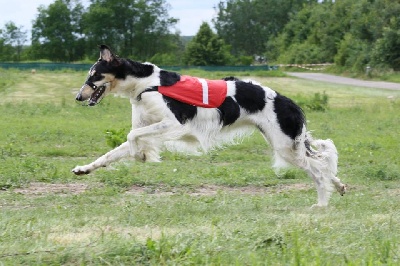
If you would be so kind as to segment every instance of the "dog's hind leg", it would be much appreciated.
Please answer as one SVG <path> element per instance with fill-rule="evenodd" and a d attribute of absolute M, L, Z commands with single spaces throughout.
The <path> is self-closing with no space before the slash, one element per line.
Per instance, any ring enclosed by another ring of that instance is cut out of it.
<path fill-rule="evenodd" d="M 308 133 L 306 136 L 311 144 L 317 149 L 313 150 L 311 147 L 307 147 L 307 150 L 312 151 L 308 155 L 317 159 L 324 162 L 321 168 L 324 174 L 339 193 L 342 197 L 346 191 L 346 187 L 337 176 L 337 170 L 338 156 L 336 148 L 332 140 L 329 139 L 325 140 L 312 140 L 311 136 Z"/>
<path fill-rule="evenodd" d="M 346 190 L 346 186 L 342 184 L 339 178 L 337 178 L 337 172 L 338 156 L 336 148 L 334 144 L 331 140 L 312 140 L 310 134 L 303 132 L 303 134 L 296 139 L 296 147 L 292 150 L 295 155 L 293 163 L 306 171 L 313 180 L 317 189 L 318 201 L 314 206 L 322 207 L 328 205 L 330 197 L 335 188 L 342 196 Z"/>
<path fill-rule="evenodd" d="M 274 151 L 275 162 L 274 167 L 276 170 L 291 165 L 298 167 L 306 172 L 314 181 L 318 197 L 318 203 L 312 206 L 327 206 L 331 195 L 335 188 L 342 196 L 345 192 L 346 188 L 337 177 L 337 169 L 338 157 L 336 148 L 331 140 L 313 140 L 310 134 L 306 130 L 305 126 L 304 126 L 300 135 L 293 139 L 277 131 L 272 134 L 265 134 L 266 130 L 262 132 L 265 138 L 271 145 Z"/>
<path fill-rule="evenodd" d="M 91 163 L 83 166 L 76 166 L 72 171 L 74 174 L 79 175 L 88 174 L 98 168 L 107 166 L 111 163 L 116 161 L 129 155 L 129 144 L 128 142 L 124 142 L 124 143 L 100 157 L 98 159 Z"/>

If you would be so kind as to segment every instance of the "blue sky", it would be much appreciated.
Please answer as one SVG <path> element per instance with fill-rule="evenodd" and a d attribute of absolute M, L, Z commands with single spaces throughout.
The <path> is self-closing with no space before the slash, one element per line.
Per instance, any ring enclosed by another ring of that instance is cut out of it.
<path fill-rule="evenodd" d="M 171 7 L 169 11 L 170 16 L 180 19 L 180 21 L 175 27 L 180 31 L 182 35 L 195 35 L 203 21 L 211 23 L 211 19 L 215 16 L 215 12 L 214 7 L 216 7 L 220 0 L 167 0 Z M 23 26 L 23 29 L 30 31 L 32 22 L 36 17 L 37 13 L 37 8 L 41 5 L 47 6 L 56 0 L 0 0 L 0 28 L 3 28 L 6 22 L 13 21 L 18 26 Z M 87 0 L 80 0 L 84 5 L 88 5 L 89 1 Z"/>

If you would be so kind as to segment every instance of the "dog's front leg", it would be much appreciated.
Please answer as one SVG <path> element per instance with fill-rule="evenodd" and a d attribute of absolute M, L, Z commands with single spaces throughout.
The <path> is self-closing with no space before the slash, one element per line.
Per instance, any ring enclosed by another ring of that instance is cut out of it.
<path fill-rule="evenodd" d="M 163 121 L 156 123 L 143 127 L 131 130 L 127 137 L 129 143 L 130 155 L 141 161 L 152 162 L 160 162 L 160 158 L 159 153 L 161 147 L 165 141 L 174 139 L 178 139 L 184 132 L 181 125 L 175 121 L 167 119 L 163 120 Z"/>
<path fill-rule="evenodd" d="M 79 175 L 88 174 L 96 169 L 101 167 L 105 167 L 111 163 L 129 155 L 129 144 L 128 142 L 124 142 L 124 143 L 100 157 L 98 159 L 91 163 L 83 166 L 76 166 L 72 171 L 74 174 Z"/>

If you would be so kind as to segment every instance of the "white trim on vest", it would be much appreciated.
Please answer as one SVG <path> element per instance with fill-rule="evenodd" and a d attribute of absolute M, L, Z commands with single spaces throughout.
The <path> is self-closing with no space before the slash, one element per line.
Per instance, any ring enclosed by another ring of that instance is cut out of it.
<path fill-rule="evenodd" d="M 201 78 L 198 78 L 199 82 L 202 84 L 203 96 L 203 104 L 209 104 L 209 96 L 208 85 L 206 80 Z"/>

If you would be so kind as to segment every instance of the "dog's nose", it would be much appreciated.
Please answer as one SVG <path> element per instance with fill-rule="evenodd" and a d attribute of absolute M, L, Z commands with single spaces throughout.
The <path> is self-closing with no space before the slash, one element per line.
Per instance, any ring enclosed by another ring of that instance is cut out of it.
<path fill-rule="evenodd" d="M 79 93 L 76 95 L 76 100 L 79 101 L 83 101 L 82 95 Z"/>

